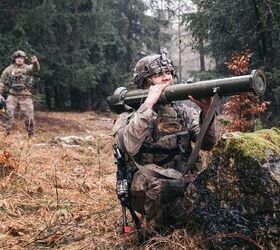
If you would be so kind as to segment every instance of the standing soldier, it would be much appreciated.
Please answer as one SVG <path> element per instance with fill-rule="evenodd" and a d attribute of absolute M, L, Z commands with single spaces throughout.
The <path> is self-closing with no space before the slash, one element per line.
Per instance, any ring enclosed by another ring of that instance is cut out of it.
<path fill-rule="evenodd" d="M 0 102 L 5 100 L 2 95 L 5 92 L 9 93 L 6 102 L 6 106 L 7 116 L 3 124 L 7 135 L 9 135 L 12 127 L 14 116 L 15 110 L 18 104 L 22 113 L 29 138 L 34 134 L 34 110 L 33 101 L 31 97 L 32 78 L 33 72 L 38 72 L 40 68 L 39 63 L 36 56 L 31 56 L 32 64 L 27 66 L 26 62 L 26 52 L 19 50 L 14 52 L 12 56 L 12 64 L 5 69 L 2 74 L 0 80 Z"/>

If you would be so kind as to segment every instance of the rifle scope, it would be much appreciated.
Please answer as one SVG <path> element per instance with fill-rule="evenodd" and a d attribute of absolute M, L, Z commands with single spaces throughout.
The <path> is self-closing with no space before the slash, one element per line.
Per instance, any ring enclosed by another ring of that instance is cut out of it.
<path fill-rule="evenodd" d="M 264 94 L 266 89 L 266 81 L 264 73 L 260 70 L 254 70 L 248 75 L 238 76 L 226 78 L 202 81 L 197 82 L 188 84 L 179 84 L 167 86 L 163 91 L 159 99 L 158 103 L 169 103 L 173 101 L 184 100 L 188 99 L 188 94 L 196 98 L 200 98 L 214 95 L 214 89 L 218 88 L 221 96 L 230 96 L 239 94 L 243 92 L 251 92 L 255 94 L 260 96 Z M 125 104 L 134 108 L 138 108 L 145 100 L 148 94 L 148 89 L 127 90 L 124 86 L 116 89 L 113 95 L 108 97 L 107 101 L 111 110 L 116 113 L 120 114 L 125 111 L 124 106 Z"/>

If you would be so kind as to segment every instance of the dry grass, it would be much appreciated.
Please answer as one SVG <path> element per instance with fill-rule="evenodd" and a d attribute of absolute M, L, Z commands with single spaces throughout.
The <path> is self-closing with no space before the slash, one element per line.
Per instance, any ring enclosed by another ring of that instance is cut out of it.
<path fill-rule="evenodd" d="M 4 151 L 0 153 L 0 177 L 1 179 L 13 172 L 17 171 L 17 163 L 11 159 L 11 153 L 7 151 Z"/>
<path fill-rule="evenodd" d="M 198 243 L 200 239 L 189 235 L 183 230 L 176 230 L 164 236 L 157 235 L 149 240 L 142 246 L 138 246 L 135 231 L 125 238 L 120 235 L 121 208 L 115 194 L 115 169 L 112 151 L 112 138 L 111 134 L 112 117 L 92 112 L 82 113 L 44 113 L 36 112 L 37 134 L 34 139 L 28 140 L 24 130 L 22 121 L 16 121 L 15 128 L 9 137 L 5 137 L 1 129 L 0 134 L 0 153 L 10 155 L 6 160 L 6 168 L 0 178 L 0 249 L 137 249 L 201 249 Z M 81 136 L 90 135 L 94 138 L 92 143 L 72 146 L 62 145 L 52 142 L 56 136 L 65 136 L 68 135 L 77 135 Z"/>

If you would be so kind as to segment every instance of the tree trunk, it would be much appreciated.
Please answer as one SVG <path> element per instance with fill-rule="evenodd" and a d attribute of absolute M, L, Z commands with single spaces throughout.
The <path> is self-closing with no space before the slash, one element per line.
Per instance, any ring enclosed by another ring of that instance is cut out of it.
<path fill-rule="evenodd" d="M 55 109 L 63 111 L 65 110 L 65 93 L 62 85 L 60 84 L 56 84 L 53 90 L 54 90 L 54 101 Z"/>
<path fill-rule="evenodd" d="M 272 32 L 271 30 L 273 26 L 272 21 L 271 11 L 267 10 L 267 24 L 268 30 L 266 31 L 267 35 L 267 60 L 268 58 L 267 65 L 267 69 L 268 71 L 272 70 L 273 66 L 274 58 L 273 41 L 272 36 Z"/>
<path fill-rule="evenodd" d="M 52 98 L 51 100 L 52 92 L 52 88 L 49 84 L 51 83 L 47 81 L 50 81 L 50 79 L 46 79 L 47 83 L 45 82 L 44 94 L 45 94 L 46 105 L 48 109 L 52 109 Z"/>
<path fill-rule="evenodd" d="M 206 70 L 205 65 L 205 58 L 204 45 L 203 38 L 201 35 L 199 42 L 199 47 L 200 63 L 200 69 L 201 71 L 205 71 Z"/>
<path fill-rule="evenodd" d="M 267 66 L 267 44 L 263 20 L 260 13 L 260 7 L 256 0 L 252 0 L 254 9 L 255 11 L 257 25 L 256 27 L 258 38 L 258 47 L 260 64 L 265 66 L 266 68 Z"/>
<path fill-rule="evenodd" d="M 81 110 L 81 94 L 80 90 L 76 87 L 71 87 L 70 90 L 70 94 L 71 110 L 75 110 L 76 111 Z"/>

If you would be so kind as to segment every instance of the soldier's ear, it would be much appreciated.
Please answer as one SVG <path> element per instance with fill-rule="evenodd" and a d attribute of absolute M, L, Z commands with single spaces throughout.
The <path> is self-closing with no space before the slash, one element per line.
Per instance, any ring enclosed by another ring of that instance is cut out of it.
<path fill-rule="evenodd" d="M 151 79 L 149 78 L 147 78 L 143 80 L 143 85 L 142 85 L 144 89 L 149 87 L 151 83 Z"/>
<path fill-rule="evenodd" d="M 149 88 L 153 83 L 151 79 L 152 78 L 147 78 L 146 80 L 145 78 L 144 87 L 145 88 Z"/>

